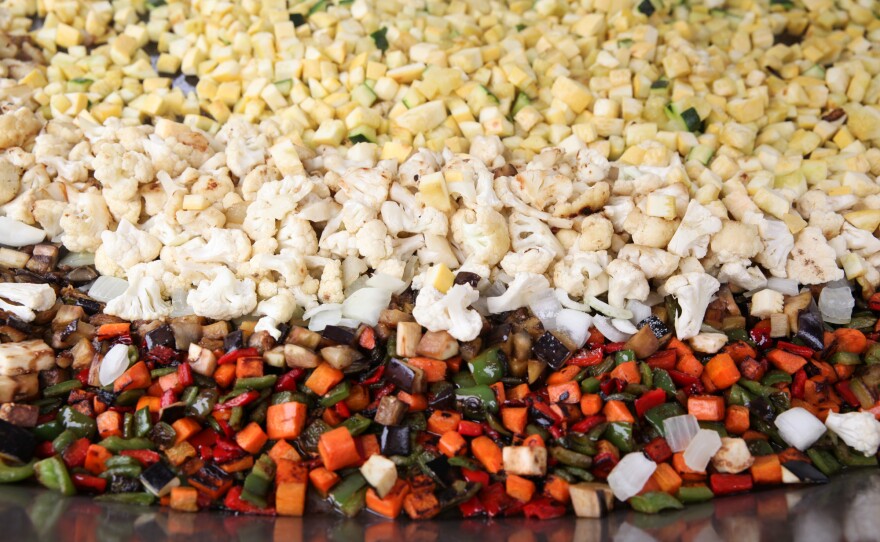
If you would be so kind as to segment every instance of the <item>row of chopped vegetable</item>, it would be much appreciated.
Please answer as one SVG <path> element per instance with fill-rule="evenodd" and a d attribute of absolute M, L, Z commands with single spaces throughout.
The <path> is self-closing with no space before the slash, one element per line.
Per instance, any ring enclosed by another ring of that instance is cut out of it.
<path fill-rule="evenodd" d="M 824 325 L 812 299 L 821 288 L 786 297 L 800 304 L 783 335 L 769 321 L 743 315 L 744 297 L 726 292 L 708 310 L 703 329 L 726 337 L 712 349 L 699 341 L 682 342 L 669 331 L 677 310 L 661 305 L 638 324 L 639 331 L 625 342 L 611 342 L 592 326 L 581 349 L 565 333 L 547 331 L 526 308 L 492 316 L 477 339 L 461 343 L 445 332 L 424 331 L 412 318 L 413 292 L 396 295 L 375 326 L 328 326 L 321 332 L 284 324 L 279 339 L 253 332 L 253 320 L 235 326 L 194 317 L 129 323 L 102 313 L 84 297 L 70 299 L 27 324 L 7 315 L 0 332 L 17 340 L 0 344 L 0 368 L 4 382 L 35 378 L 38 389 L 18 388 L 0 407 L 0 482 L 30 480 L 65 494 L 88 493 L 102 500 L 146 505 L 156 502 L 184 511 L 217 508 L 244 513 L 297 516 L 312 508 L 307 495 L 325 499 L 347 517 L 366 509 L 386 517 L 432 518 L 438 515 L 558 517 L 572 508 L 579 517 L 600 517 L 620 501 L 649 513 L 767 485 L 822 482 L 845 467 L 876 466 L 880 434 L 880 348 L 877 318 L 880 294 L 860 304 L 849 328 Z M 59 335 L 56 320 L 69 318 L 75 313 Z"/>

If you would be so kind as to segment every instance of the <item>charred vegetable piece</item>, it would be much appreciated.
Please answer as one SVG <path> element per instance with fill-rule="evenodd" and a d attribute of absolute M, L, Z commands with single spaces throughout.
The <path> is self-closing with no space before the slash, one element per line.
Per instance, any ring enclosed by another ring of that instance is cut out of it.
<path fill-rule="evenodd" d="M 824 348 L 824 327 L 820 316 L 812 312 L 805 311 L 798 315 L 798 329 L 796 337 L 802 340 L 806 345 L 815 350 L 820 350 Z"/>
<path fill-rule="evenodd" d="M 338 344 L 353 346 L 357 343 L 357 333 L 355 329 L 342 326 L 328 325 L 322 333 L 323 338 Z"/>
<path fill-rule="evenodd" d="M 399 359 L 393 358 L 388 363 L 384 376 L 387 381 L 394 384 L 399 388 L 411 394 L 418 393 L 424 393 L 426 390 L 426 382 L 423 370 Z"/>
<path fill-rule="evenodd" d="M 670 330 L 662 320 L 657 315 L 651 315 L 638 323 L 637 327 L 640 329 L 647 327 L 650 329 L 658 340 L 662 340 L 670 334 Z"/>
<path fill-rule="evenodd" d="M 382 431 L 379 441 L 382 455 L 388 456 L 395 455 L 401 455 L 405 456 L 411 454 L 411 443 L 410 439 L 411 429 L 407 426 L 385 426 Z"/>
<path fill-rule="evenodd" d="M 173 330 L 170 325 L 163 325 L 147 333 L 145 337 L 145 346 L 148 351 L 160 346 L 170 348 L 176 348 L 176 339 Z"/>
<path fill-rule="evenodd" d="M 36 441 L 34 435 L 29 431 L 4 420 L 0 420 L 0 457 L 7 458 L 23 463 L 29 462 L 34 456 L 34 452 L 36 445 Z"/>
<path fill-rule="evenodd" d="M 559 369 L 572 354 L 571 350 L 557 337 L 548 331 L 538 338 L 533 347 L 534 355 L 541 361 L 545 363 L 550 367 L 555 370 Z"/>
<path fill-rule="evenodd" d="M 478 274 L 470 272 L 464 271 L 459 271 L 455 276 L 453 284 L 460 285 L 467 284 L 473 287 L 473 288 L 477 288 L 481 278 Z"/>
<path fill-rule="evenodd" d="M 149 492 L 158 497 L 161 497 L 171 492 L 172 488 L 176 487 L 180 485 L 180 481 L 175 472 L 166 466 L 161 462 L 157 462 L 144 470 L 139 477 L 140 481 Z"/>
<path fill-rule="evenodd" d="M 398 425 L 402 420 L 408 409 L 408 405 L 394 396 L 389 395 L 382 398 L 379 403 L 374 419 L 375 422 L 381 425 L 389 426 Z"/>

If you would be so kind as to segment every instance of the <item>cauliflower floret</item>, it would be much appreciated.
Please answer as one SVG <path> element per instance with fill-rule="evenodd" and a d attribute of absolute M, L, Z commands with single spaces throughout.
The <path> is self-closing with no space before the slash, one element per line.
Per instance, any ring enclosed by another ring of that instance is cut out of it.
<path fill-rule="evenodd" d="M 279 227 L 277 237 L 278 245 L 281 250 L 289 250 L 306 255 L 312 255 L 317 253 L 318 249 L 318 242 L 316 233 L 309 222 L 292 214 L 283 218 Z"/>
<path fill-rule="evenodd" d="M 443 163 L 443 158 L 441 154 L 431 151 L 426 148 L 421 148 L 400 165 L 398 172 L 399 176 L 399 182 L 406 187 L 416 187 L 420 178 L 426 175 L 439 171 Z"/>
<path fill-rule="evenodd" d="M 608 290 L 608 276 L 604 272 L 610 260 L 607 251 L 598 251 L 596 252 L 578 252 L 567 255 L 561 260 L 556 263 L 553 269 L 553 283 L 555 287 L 562 289 L 573 298 L 581 298 L 585 295 L 598 295 Z"/>
<path fill-rule="evenodd" d="M 811 213 L 809 220 L 809 226 L 815 227 L 821 230 L 823 234 L 827 239 L 831 239 L 839 234 L 844 224 L 844 217 L 837 212 L 829 211 L 816 210 Z"/>
<path fill-rule="evenodd" d="M 752 290 L 766 286 L 768 280 L 757 266 L 750 266 L 751 261 L 744 259 L 723 264 L 718 272 L 717 277 L 720 282 L 732 284 L 745 290 Z"/>
<path fill-rule="evenodd" d="M 510 237 L 504 216 L 490 208 L 479 208 L 475 211 L 468 209 L 461 209 L 454 214 L 451 223 L 453 235 L 453 240 L 461 250 L 465 252 L 468 262 L 491 266 L 496 265 L 506 254 L 510 247 Z"/>
<path fill-rule="evenodd" d="M 609 277 L 608 298 L 608 304 L 617 308 L 624 308 L 627 299 L 633 299 L 644 302 L 650 292 L 650 288 L 647 279 L 640 269 L 628 261 L 620 259 L 615 259 L 608 264 L 606 271 Z"/>
<path fill-rule="evenodd" d="M 108 229 L 112 220 L 103 197 L 95 190 L 77 194 L 73 194 L 71 200 L 63 214 L 59 223 L 62 230 L 61 241 L 67 249 L 73 252 L 93 252 L 97 250 L 101 243 L 100 237 L 102 232 Z"/>
<path fill-rule="evenodd" d="M 607 158 L 597 151 L 589 148 L 585 148 L 578 151 L 576 159 L 577 165 L 576 177 L 579 182 L 592 183 L 606 179 L 611 169 L 611 165 Z"/>
<path fill-rule="evenodd" d="M 487 298 L 487 306 L 490 313 L 495 314 L 515 310 L 527 306 L 535 296 L 545 293 L 550 287 L 550 283 L 544 275 L 528 273 L 520 273 L 508 284 L 508 288 L 501 296 Z"/>
<path fill-rule="evenodd" d="M 229 176 L 226 168 L 221 168 L 210 174 L 203 174 L 191 185 L 190 190 L 191 194 L 204 197 L 208 204 L 213 204 L 222 201 L 226 195 L 234 192 L 235 187 L 233 181 Z"/>
<path fill-rule="evenodd" d="M 634 243 L 657 248 L 665 248 L 669 243 L 671 247 L 671 241 L 677 233 L 676 227 L 680 231 L 679 220 L 668 220 L 663 218 L 650 216 L 643 213 L 638 208 L 634 208 L 626 218 L 623 224 L 623 230 L 630 234 Z M 707 234 L 706 241 L 707 246 L 709 240 Z M 705 254 L 705 247 L 702 252 Z"/>
<path fill-rule="evenodd" d="M 163 299 L 160 283 L 155 277 L 148 273 L 144 263 L 130 269 L 128 278 L 129 286 L 123 294 L 107 302 L 104 312 L 130 321 L 163 319 L 171 315 L 172 306 Z"/>
<path fill-rule="evenodd" d="M 833 248 L 827 242 L 819 229 L 812 227 L 806 227 L 799 233 L 786 266 L 787 276 L 805 285 L 820 284 L 843 278 L 844 274 L 842 270 L 838 268 L 836 254 Z"/>
<path fill-rule="evenodd" d="M 127 270 L 137 264 L 151 261 L 157 258 L 162 248 L 162 243 L 155 237 L 147 232 L 140 230 L 125 219 L 118 226 L 115 232 L 105 231 L 101 233 L 102 245 L 98 249 L 95 255 L 95 267 L 102 274 L 124 278 Z"/>
<path fill-rule="evenodd" d="M 759 212 L 747 212 L 743 217 L 742 222 L 756 226 L 765 248 L 753 258 L 774 276 L 783 278 L 787 276 L 786 271 L 786 262 L 791 251 L 794 246 L 794 238 L 786 224 L 779 220 L 769 219 Z"/>
<path fill-rule="evenodd" d="M 46 233 L 48 238 L 53 242 L 57 242 L 63 232 L 60 225 L 60 221 L 67 206 L 66 202 L 46 199 L 33 202 L 33 215 L 35 220 Z"/>
<path fill-rule="evenodd" d="M 617 255 L 618 258 L 629 262 L 638 266 L 643 272 L 646 278 L 665 278 L 674 273 L 678 266 L 681 258 L 662 249 L 635 244 L 627 244 L 621 248 Z"/>
<path fill-rule="evenodd" d="M 714 354 L 721 350 L 727 343 L 729 339 L 727 335 L 723 333 L 699 333 L 688 340 L 689 344 L 695 351 L 706 354 Z"/>
<path fill-rule="evenodd" d="M 297 306 L 296 301 L 292 293 L 283 290 L 274 296 L 258 303 L 255 314 L 263 317 L 259 319 L 254 329 L 255 332 L 266 331 L 276 340 L 280 338 L 282 333 L 277 327 L 279 324 L 287 322 L 292 318 Z"/>
<path fill-rule="evenodd" d="M 39 117 L 36 116 L 33 111 L 25 107 L 20 107 L 0 115 L 0 149 L 6 149 L 12 147 L 21 147 L 27 144 L 40 131 L 42 124 Z"/>
<path fill-rule="evenodd" d="M 744 471 L 754 464 L 754 459 L 745 440 L 741 438 L 733 438 L 723 437 L 721 440 L 721 447 L 712 458 L 712 465 L 719 473 L 729 473 L 736 474 Z"/>
<path fill-rule="evenodd" d="M 670 277 L 664 285 L 665 291 L 676 299 L 681 310 L 675 321 L 676 336 L 681 340 L 687 339 L 696 336 L 699 332 L 707 308 L 714 294 L 718 291 L 720 284 L 718 280 L 706 273 L 686 273 Z"/>
<path fill-rule="evenodd" d="M 631 197 L 617 196 L 609 199 L 602 211 L 605 216 L 612 222 L 615 232 L 623 232 L 625 222 L 630 214 L 635 209 L 635 205 Z"/>
<path fill-rule="evenodd" d="M 584 218 L 580 223 L 580 235 L 578 236 L 577 245 L 578 249 L 582 251 L 589 251 L 606 250 L 610 248 L 614 231 L 614 227 L 611 221 L 599 214 L 593 214 Z"/>
<path fill-rule="evenodd" d="M 277 232 L 277 222 L 295 210 L 299 202 L 305 198 L 315 187 L 315 183 L 306 177 L 299 176 L 295 177 L 287 177 L 280 181 L 267 182 L 261 186 L 254 201 L 248 206 L 242 227 L 247 234 L 255 241 L 268 238 L 274 238 Z"/>
<path fill-rule="evenodd" d="M 357 168 L 348 170 L 339 181 L 340 190 L 336 195 L 336 200 L 344 205 L 346 201 L 353 200 L 376 211 L 380 209 L 382 203 L 387 199 L 391 180 L 390 174 L 382 169 Z"/>
<path fill-rule="evenodd" d="M 495 192 L 494 183 L 494 175 L 482 161 L 468 155 L 458 155 L 450 158 L 442 168 L 449 192 L 453 196 L 460 196 L 465 207 L 476 209 L 480 207 L 488 207 L 500 211 L 503 205 Z"/>
<path fill-rule="evenodd" d="M 394 252 L 394 247 L 392 238 L 387 233 L 387 229 L 384 223 L 380 220 L 371 220 L 365 224 L 358 230 L 355 236 L 358 252 L 367 262 L 370 266 L 375 269 L 381 261 L 392 256 Z"/>
<path fill-rule="evenodd" d="M 288 288 L 292 288 L 306 284 L 310 294 L 317 291 L 317 281 L 309 276 L 307 264 L 304 257 L 296 252 L 286 251 L 276 255 L 263 253 L 255 254 L 250 261 L 244 264 L 239 270 L 240 276 L 249 276 L 257 280 L 271 277 L 273 272 L 277 275 L 277 279 L 271 279 Z"/>
<path fill-rule="evenodd" d="M 217 320 L 230 320 L 251 313 L 257 307 L 256 287 L 254 281 L 249 278 L 239 281 L 230 270 L 224 267 L 218 267 L 212 281 L 202 281 L 195 290 L 190 291 L 187 296 L 187 302 L 197 315 Z"/>
<path fill-rule="evenodd" d="M 324 266 L 320 280 L 320 284 L 317 295 L 321 303 L 342 303 L 344 300 L 344 295 L 342 262 L 339 260 L 329 260 Z"/>
<path fill-rule="evenodd" d="M 682 257 L 693 255 L 698 258 L 702 258 L 706 255 L 711 235 L 720 231 L 722 227 L 722 221 L 703 206 L 695 200 L 691 200 L 682 221 L 669 242 L 667 250 Z"/>
<path fill-rule="evenodd" d="M 846 242 L 847 249 L 863 257 L 867 258 L 880 251 L 880 239 L 876 238 L 872 233 L 856 227 L 848 223 L 843 225 L 841 236 Z"/>
<path fill-rule="evenodd" d="M 116 220 L 126 219 L 133 223 L 137 223 L 139 219 L 141 206 L 138 190 L 140 185 L 152 182 L 154 173 L 150 159 L 141 153 L 126 150 L 121 144 L 107 143 L 99 145 L 92 164 L 94 171 L 94 177 L 103 185 L 104 195 L 111 213 Z"/>
<path fill-rule="evenodd" d="M 832 411 L 828 413 L 825 423 L 827 428 L 831 430 L 849 446 L 869 457 L 875 455 L 880 447 L 880 424 L 871 412 L 852 412 L 840 414 Z"/>
<path fill-rule="evenodd" d="M 203 235 L 207 240 L 207 244 L 201 239 L 195 239 L 183 246 L 185 256 L 196 262 L 202 263 L 213 262 L 231 265 L 239 264 L 248 260 L 251 255 L 251 244 L 246 234 L 239 230 L 211 228 Z M 193 241 L 198 242 L 193 245 Z"/>
<path fill-rule="evenodd" d="M 515 275 L 519 273 L 525 273 L 544 274 L 555 258 L 553 253 L 541 248 L 534 248 L 523 251 L 509 253 L 501 260 L 500 265 L 503 270 L 510 275 Z"/>
<path fill-rule="evenodd" d="M 254 168 L 242 178 L 241 177 L 238 186 L 245 201 L 251 202 L 255 200 L 260 189 L 264 184 L 280 180 L 281 174 L 274 166 L 266 165 L 259 165 Z"/>
<path fill-rule="evenodd" d="M 469 341 L 475 339 L 482 329 L 482 318 L 476 311 L 467 308 L 479 298 L 480 293 L 468 284 L 459 284 L 451 287 L 445 295 L 432 287 L 423 288 L 419 291 L 413 311 L 413 316 L 419 324 L 425 327 L 430 331 L 448 331 L 451 336 L 460 341 Z"/>
<path fill-rule="evenodd" d="M 473 139 L 470 147 L 469 154 L 481 161 L 489 167 L 499 167 L 504 164 L 504 153 L 506 149 L 501 140 L 496 134 L 492 136 L 478 136 Z"/>
<path fill-rule="evenodd" d="M 21 187 L 21 173 L 20 169 L 8 160 L 4 158 L 0 158 L 0 205 L 7 203 L 16 197 Z"/>
<path fill-rule="evenodd" d="M 13 283 L 0 283 L 0 310 L 14 314 L 19 319 L 26 322 L 32 322 L 36 317 L 35 311 L 44 311 L 54 307 L 56 300 L 56 294 L 54 289 L 47 284 Z"/>
<path fill-rule="evenodd" d="M 751 258 L 764 249 L 756 226 L 739 222 L 728 220 L 723 223 L 720 230 L 712 236 L 710 244 L 711 249 L 720 263 L 726 263 Z"/>
<path fill-rule="evenodd" d="M 266 149 L 270 146 L 266 137 L 256 126 L 249 123 L 241 117 L 236 116 L 228 120 L 218 134 L 218 140 L 226 143 L 225 154 L 227 164 L 231 172 L 238 178 L 243 178 L 257 166 L 265 163 L 266 157 Z"/>
<path fill-rule="evenodd" d="M 418 254 L 419 263 L 423 265 L 443 264 L 451 269 L 455 269 L 459 267 L 460 263 L 450 244 L 446 237 L 436 235 L 426 234 L 411 237 L 399 240 L 394 252 L 395 258 L 406 258 L 416 250 Z"/>
<path fill-rule="evenodd" d="M 564 248 L 548 226 L 543 222 L 535 218 L 518 213 L 513 211 L 508 219 L 510 236 L 512 247 L 516 252 L 523 252 L 530 249 L 541 249 L 551 254 L 554 258 L 563 256 L 565 252 Z"/>
<path fill-rule="evenodd" d="M 394 183 L 390 190 L 390 200 L 383 202 L 380 209 L 382 218 L 391 234 L 397 236 L 402 232 L 413 233 L 425 233 L 444 236 L 448 235 L 448 218 L 444 213 L 432 207 L 423 205 L 413 193 L 398 183 Z"/>
<path fill-rule="evenodd" d="M 511 208 L 512 210 L 543 221 L 552 227 L 567 229 L 572 228 L 572 220 L 565 218 L 560 218 L 527 204 L 518 197 L 511 189 L 511 185 L 516 184 L 512 177 L 506 177 L 502 176 L 494 179 L 494 186 L 496 194 L 504 206 Z"/>

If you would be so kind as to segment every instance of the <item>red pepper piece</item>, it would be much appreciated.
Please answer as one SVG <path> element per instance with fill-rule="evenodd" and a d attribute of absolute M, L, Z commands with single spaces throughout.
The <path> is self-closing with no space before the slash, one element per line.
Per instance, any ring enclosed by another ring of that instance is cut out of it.
<path fill-rule="evenodd" d="M 860 406 L 860 402 L 858 398 L 852 391 L 849 385 L 850 381 L 846 380 L 837 382 L 834 386 L 835 389 L 846 402 L 851 406 L 856 407 Z"/>
<path fill-rule="evenodd" d="M 90 369 L 86 368 L 76 374 L 75 378 L 81 382 L 84 386 L 88 385 Z"/>
<path fill-rule="evenodd" d="M 591 327 L 589 331 L 589 337 L 587 341 L 587 345 L 592 349 L 597 348 L 601 348 L 605 342 L 605 338 L 597 328 Z"/>
<path fill-rule="evenodd" d="M 206 428 L 188 439 L 188 442 L 197 449 L 204 447 L 211 447 L 216 444 L 219 439 L 217 432 L 210 428 Z"/>
<path fill-rule="evenodd" d="M 107 480 L 99 477 L 80 473 L 75 473 L 71 475 L 72 481 L 77 490 L 86 492 L 97 493 L 104 493 L 107 485 Z"/>
<path fill-rule="evenodd" d="M 234 436 L 235 432 L 231 427 L 226 420 L 218 419 L 217 422 L 220 427 L 223 431 L 224 436 L 227 438 L 231 438 Z"/>
<path fill-rule="evenodd" d="M 872 295 L 869 299 L 867 305 L 870 310 L 875 311 L 880 311 L 880 292 L 879 292 Z"/>
<path fill-rule="evenodd" d="M 256 348 L 246 348 L 234 350 L 220 357 L 217 361 L 218 365 L 222 365 L 226 364 L 235 363 L 238 359 L 246 357 L 259 357 L 260 355 Z"/>
<path fill-rule="evenodd" d="M 586 433 L 595 427 L 606 421 L 605 415 L 593 415 L 588 417 L 587 417 L 570 427 L 570 432 L 582 433 Z"/>
<path fill-rule="evenodd" d="M 618 459 L 613 456 L 610 452 L 604 452 L 596 455 L 593 459 L 593 465 L 591 472 L 598 478 L 605 479 L 618 462 Z"/>
<path fill-rule="evenodd" d="M 478 516 L 484 514 L 485 510 L 479 496 L 474 496 L 473 498 L 459 505 L 459 509 L 463 517 L 468 518 Z"/>
<path fill-rule="evenodd" d="M 54 456 L 56 453 L 52 441 L 46 441 L 37 445 L 35 449 L 35 454 L 38 458 L 42 459 Z"/>
<path fill-rule="evenodd" d="M 798 345 L 791 343 L 783 341 L 778 341 L 776 344 L 776 348 L 798 355 L 807 359 L 811 359 L 814 353 L 814 350 L 806 346 Z"/>
<path fill-rule="evenodd" d="M 626 343 L 622 342 L 615 342 L 606 344 L 603 348 L 606 354 L 610 353 L 614 353 L 624 349 Z"/>
<path fill-rule="evenodd" d="M 368 350 L 372 350 L 376 347 L 375 332 L 373 328 L 365 325 L 358 339 L 358 343 L 360 347 Z"/>
<path fill-rule="evenodd" d="M 88 438 L 80 438 L 69 445 L 62 454 L 62 458 L 65 464 L 69 468 L 74 468 L 83 466 L 85 461 L 90 442 Z"/>
<path fill-rule="evenodd" d="M 272 516 L 276 515 L 275 509 L 270 507 L 264 508 L 260 508 L 252 504 L 241 499 L 241 494 L 244 489 L 240 486 L 235 486 L 229 490 L 224 500 L 224 506 L 230 510 L 241 513 Z"/>
<path fill-rule="evenodd" d="M 173 389 L 167 389 L 162 395 L 160 402 L 160 407 L 163 408 L 167 407 L 176 402 L 177 400 L 176 394 Z"/>
<path fill-rule="evenodd" d="M 180 355 L 176 350 L 165 346 L 156 346 L 149 351 L 145 357 L 145 361 L 149 364 L 151 362 L 163 365 L 168 365 L 179 359 Z"/>
<path fill-rule="evenodd" d="M 498 482 L 485 487 L 479 492 L 479 497 L 487 515 L 490 517 L 494 517 L 503 513 L 514 507 L 520 503 L 507 494 L 503 483 Z"/>
<path fill-rule="evenodd" d="M 677 352 L 674 350 L 662 350 L 648 357 L 645 361 L 652 368 L 658 368 L 666 370 L 671 370 L 675 368 L 677 359 Z"/>
<path fill-rule="evenodd" d="M 550 406 L 543 402 L 534 399 L 530 401 L 530 407 L 544 417 L 553 421 L 554 425 L 557 425 L 563 421 L 563 418 L 554 410 L 550 408 Z"/>
<path fill-rule="evenodd" d="M 260 396 L 260 392 L 255 390 L 251 390 L 235 397 L 224 403 L 215 405 L 213 410 L 223 410 L 233 408 L 239 406 L 245 406 L 257 400 Z"/>
<path fill-rule="evenodd" d="M 38 425 L 50 422 L 57 418 L 57 410 L 39 415 L 37 419 L 37 423 Z"/>
<path fill-rule="evenodd" d="M 715 495 L 722 495 L 748 491 L 752 489 L 753 483 L 751 475 L 745 474 L 712 474 L 710 477 L 710 488 Z"/>
<path fill-rule="evenodd" d="M 566 512 L 566 507 L 554 501 L 548 497 L 536 497 L 523 506 L 523 514 L 528 518 L 534 518 L 542 520 L 556 518 L 564 516 Z"/>
<path fill-rule="evenodd" d="M 185 387 L 190 386 L 194 384 L 194 379 L 191 366 L 189 363 L 183 362 L 178 367 L 178 382 L 180 386 Z"/>
<path fill-rule="evenodd" d="M 562 429 L 559 427 L 555 425 L 548 427 L 548 430 L 555 439 L 558 439 L 562 437 L 563 433 Z"/>
<path fill-rule="evenodd" d="M 790 390 L 793 398 L 802 399 L 804 398 L 805 390 L 805 383 L 807 379 L 806 373 L 804 369 L 800 369 L 794 374 L 793 379 Z"/>
<path fill-rule="evenodd" d="M 763 320 L 754 326 L 749 334 L 751 338 L 756 344 L 757 346 L 762 348 L 769 346 L 771 342 L 770 335 L 770 319 L 766 320 Z"/>
<path fill-rule="evenodd" d="M 650 442 L 645 446 L 644 451 L 655 463 L 663 463 L 671 459 L 673 455 L 673 453 L 666 440 L 662 437 L 657 437 Z"/>
<path fill-rule="evenodd" d="M 305 373 L 304 369 L 300 368 L 295 368 L 284 374 L 279 378 L 274 387 L 274 392 L 293 391 L 297 391 L 297 382 Z"/>
<path fill-rule="evenodd" d="M 666 402 L 666 392 L 661 389 L 654 389 L 643 394 L 634 401 L 636 412 L 639 417 L 643 417 L 647 411 Z"/>
<path fill-rule="evenodd" d="M 600 387 L 600 391 L 606 396 L 611 394 L 616 393 L 622 392 L 625 388 L 625 384 L 622 380 L 615 378 L 610 378 L 601 382 Z"/>
<path fill-rule="evenodd" d="M 346 404 L 342 400 L 334 405 L 334 408 L 337 414 L 344 418 L 350 417 L 351 413 L 349 409 Z"/>
<path fill-rule="evenodd" d="M 462 468 L 461 471 L 463 476 L 465 480 L 469 482 L 480 483 L 484 487 L 489 486 L 490 478 L 487 472 L 482 471 L 478 471 Z"/>
<path fill-rule="evenodd" d="M 699 383 L 699 379 L 688 374 L 675 370 L 667 370 L 668 373 L 672 379 L 675 385 L 681 387 L 685 387 L 694 384 Z"/>
<path fill-rule="evenodd" d="M 381 365 L 376 369 L 372 375 L 362 382 L 362 384 L 367 385 L 378 383 L 381 379 L 384 374 L 385 370 L 385 365 Z"/>
<path fill-rule="evenodd" d="M 236 442 L 226 439 L 220 439 L 215 446 L 213 450 L 213 456 L 216 463 L 221 464 L 227 463 L 241 458 L 248 454 L 246 450 L 242 449 Z"/>
<path fill-rule="evenodd" d="M 458 431 L 461 435 L 470 437 L 474 437 L 479 436 L 483 434 L 483 426 L 478 423 L 466 420 L 460 420 L 458 427 Z"/>
<path fill-rule="evenodd" d="M 144 467 L 148 467 L 160 461 L 161 457 L 157 452 L 150 450 L 122 450 L 119 455 L 132 457 L 139 461 Z"/>
<path fill-rule="evenodd" d="M 599 347 L 589 350 L 583 349 L 579 350 L 569 359 L 568 364 L 583 367 L 588 367 L 596 365 L 603 361 L 603 347 Z"/>

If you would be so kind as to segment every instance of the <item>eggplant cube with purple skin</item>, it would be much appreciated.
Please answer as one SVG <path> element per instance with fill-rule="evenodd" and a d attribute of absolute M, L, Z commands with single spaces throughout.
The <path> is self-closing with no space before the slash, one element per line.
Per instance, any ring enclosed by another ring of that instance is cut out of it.
<path fill-rule="evenodd" d="M 614 496 L 609 486 L 605 484 L 590 482 L 584 482 L 570 486 L 570 492 L 571 500 L 576 516 L 583 518 L 601 518 L 608 514 L 613 508 L 614 500 Z"/>

